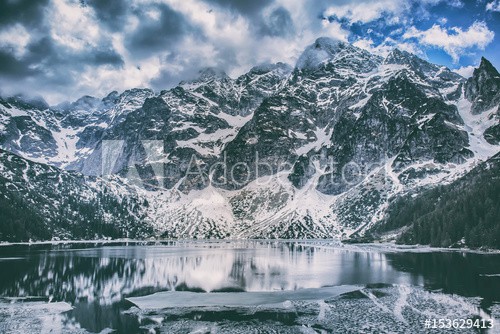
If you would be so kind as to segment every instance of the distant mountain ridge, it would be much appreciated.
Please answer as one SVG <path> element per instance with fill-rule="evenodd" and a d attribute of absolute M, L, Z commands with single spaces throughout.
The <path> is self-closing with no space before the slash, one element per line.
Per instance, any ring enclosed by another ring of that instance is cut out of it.
<path fill-rule="evenodd" d="M 216 69 L 204 69 L 196 80 L 182 82 L 176 87 L 156 93 L 148 89 L 132 89 L 122 93 L 112 92 L 102 100 L 86 96 L 74 102 L 51 107 L 14 98 L 0 98 L 0 148 L 26 159 L 100 179 L 105 169 L 117 175 L 102 182 L 123 184 L 124 195 L 149 204 L 140 208 L 140 220 L 149 226 L 150 236 L 181 238 L 347 238 L 351 235 L 361 235 L 384 218 L 388 205 L 394 198 L 455 180 L 500 151 L 500 78 L 495 68 L 484 58 L 470 79 L 466 79 L 446 68 L 432 64 L 409 53 L 395 49 L 385 59 L 347 43 L 326 38 L 320 38 L 306 49 L 293 68 L 283 63 L 262 65 L 235 79 Z M 109 168 L 103 168 L 110 147 L 118 149 Z M 55 224 L 55 217 L 39 217 L 46 224 Z M 4 196 L 12 196 L 6 186 Z M 32 194 L 21 194 L 27 201 Z"/>

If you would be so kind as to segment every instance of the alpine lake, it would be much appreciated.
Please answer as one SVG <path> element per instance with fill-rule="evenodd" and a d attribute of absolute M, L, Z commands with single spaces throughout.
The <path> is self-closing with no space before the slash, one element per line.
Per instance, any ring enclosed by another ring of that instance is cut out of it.
<path fill-rule="evenodd" d="M 230 241 L 187 240 L 143 242 L 125 241 L 23 244 L 0 245 L 0 333 L 448 333 L 496 333 L 500 331 L 500 253 L 494 253 L 376 244 L 345 245 L 331 240 L 240 240 Z"/>

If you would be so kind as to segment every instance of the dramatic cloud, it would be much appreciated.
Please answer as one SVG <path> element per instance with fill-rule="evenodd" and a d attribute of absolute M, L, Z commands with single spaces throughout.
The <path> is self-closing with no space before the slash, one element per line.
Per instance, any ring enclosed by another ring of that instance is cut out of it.
<path fill-rule="evenodd" d="M 122 30 L 125 25 L 126 25 L 128 16 L 132 8 L 128 1 L 118 0 L 84 0 L 81 2 L 83 6 L 89 6 L 93 8 L 98 20 L 104 25 L 114 31 L 118 30 Z"/>
<path fill-rule="evenodd" d="M 174 10 L 169 6 L 165 4 L 156 4 L 143 10 L 137 10 L 136 15 L 139 22 L 134 32 L 127 37 L 127 48 L 132 53 L 142 55 L 147 55 L 164 50 L 168 50 L 172 44 L 183 38 L 189 31 L 193 29 L 182 14 Z"/>
<path fill-rule="evenodd" d="M 335 21 L 331 22 L 330 21 L 326 19 L 322 21 L 323 31 L 325 32 L 325 36 L 334 38 L 343 41 L 347 42 L 348 41 L 349 31 L 343 29 L 341 24 Z"/>
<path fill-rule="evenodd" d="M 282 61 L 293 65 L 307 45 L 312 44 L 317 37 L 326 36 L 353 43 L 357 46 L 384 56 L 395 47 L 429 58 L 427 52 L 436 48 L 444 50 L 460 63 L 455 67 L 471 65 L 476 59 L 469 59 L 467 64 L 461 61 L 460 55 L 465 51 L 469 55 L 488 46 L 492 41 L 496 30 L 499 26 L 497 13 L 486 15 L 484 9 L 458 0 L 313 0 L 102 0 L 5 0 L 0 3 L 0 94 L 24 93 L 28 95 L 42 95 L 51 103 L 75 99 L 83 95 L 105 96 L 109 91 L 129 89 L 135 87 L 150 87 L 157 90 L 168 89 L 182 80 L 193 78 L 203 67 L 216 67 L 235 77 L 244 73 L 257 64 Z M 483 21 L 465 25 L 455 23 L 454 16 L 471 9 L 476 10 L 474 17 L 486 16 Z M 493 12 L 498 6 L 498 0 L 489 2 L 486 9 Z M 450 16 L 447 11 L 456 13 Z"/>
<path fill-rule="evenodd" d="M 4 30 L 0 32 L 0 48 L 5 49 L 10 49 L 12 53 L 16 58 L 20 58 L 25 54 L 27 45 L 29 44 L 31 37 L 27 30 L 21 25 L 18 23 L 8 27 Z"/>
<path fill-rule="evenodd" d="M 422 0 L 418 1 L 412 0 L 381 0 L 377 1 L 365 0 L 359 0 L 357 1 L 337 1 L 333 4 L 330 4 L 323 14 L 326 17 L 335 18 L 348 21 L 352 23 L 360 22 L 361 23 L 368 23 L 383 18 L 389 23 L 404 23 L 415 20 L 413 15 L 420 15 L 429 16 L 427 9 L 430 6 L 435 6 L 443 3 L 453 7 L 462 7 L 465 5 L 459 0 Z"/>
<path fill-rule="evenodd" d="M 269 5 L 274 1 L 270 0 L 254 0 L 250 1 L 246 0 L 207 0 L 206 2 L 217 6 L 222 9 L 226 9 L 228 8 L 236 11 L 240 14 L 245 15 L 253 15 L 257 13 Z"/>
<path fill-rule="evenodd" d="M 385 15 L 397 14 L 409 9 L 410 3 L 405 1 L 383 0 L 379 1 L 359 1 L 350 3 L 350 2 L 330 6 L 323 14 L 327 17 L 334 17 L 347 19 L 351 22 L 360 22 L 365 23 L 373 21 Z"/>
<path fill-rule="evenodd" d="M 18 60 L 13 54 L 6 51 L 0 49 L 0 72 L 5 80 L 0 81 L 4 86 L 2 91 L 6 91 L 4 87 L 8 87 L 8 83 L 14 80 L 18 80 L 34 74 L 37 72 L 33 69 L 29 68 L 28 63 Z"/>
<path fill-rule="evenodd" d="M 483 22 L 474 22 L 470 27 L 465 30 L 459 27 L 453 27 L 448 29 L 436 24 L 426 30 L 422 31 L 412 26 L 403 36 L 406 39 L 417 39 L 421 44 L 441 48 L 451 56 L 455 63 L 457 63 L 463 52 L 468 49 L 475 47 L 484 50 L 486 46 L 492 42 L 495 36 L 494 32 L 488 29 L 487 25 Z"/>
<path fill-rule="evenodd" d="M 103 38 L 99 23 L 94 17 L 94 13 L 90 8 L 76 5 L 69 3 L 64 0 L 53 0 L 47 11 L 50 18 L 47 23 L 52 39 L 60 45 L 77 51 L 81 51 L 90 47 L 96 47 Z"/>
<path fill-rule="evenodd" d="M 261 27 L 261 32 L 263 35 L 276 36 L 285 36 L 294 34 L 295 30 L 294 24 L 290 14 L 284 7 L 279 7 L 274 9 L 267 15 L 263 16 L 263 23 Z"/>
<path fill-rule="evenodd" d="M 39 0 L 35 1 L 31 0 L 5 0 L 0 2 L 0 27 L 6 25 L 19 23 L 26 26 L 33 27 L 37 26 L 44 19 L 43 14 L 49 0 Z"/>

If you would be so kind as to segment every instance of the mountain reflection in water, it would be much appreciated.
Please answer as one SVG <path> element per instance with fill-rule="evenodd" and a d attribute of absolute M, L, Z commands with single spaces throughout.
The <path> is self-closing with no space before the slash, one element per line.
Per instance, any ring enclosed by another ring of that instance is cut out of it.
<path fill-rule="evenodd" d="M 175 241 L 158 243 L 61 244 L 55 245 L 16 245 L 0 247 L 0 264 L 2 271 L 0 278 L 0 297 L 45 297 L 52 301 L 65 301 L 74 307 L 68 314 L 69 318 L 90 331 L 99 331 L 105 328 L 133 328 L 138 325 L 134 318 L 123 314 L 123 310 L 130 306 L 124 298 L 146 295 L 161 291 L 222 292 L 261 292 L 284 291 L 343 285 L 390 284 L 418 286 L 466 296 L 483 297 L 485 306 L 500 301 L 499 276 L 495 276 L 500 270 L 500 254 L 491 255 L 454 252 L 386 252 L 354 246 L 344 247 L 323 241 L 295 242 L 273 241 L 234 241 L 230 242 Z"/>

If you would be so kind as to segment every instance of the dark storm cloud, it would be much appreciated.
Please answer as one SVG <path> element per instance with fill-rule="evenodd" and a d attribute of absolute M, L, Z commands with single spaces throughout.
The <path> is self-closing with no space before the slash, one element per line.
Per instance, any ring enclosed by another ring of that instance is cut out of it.
<path fill-rule="evenodd" d="M 113 49 L 105 49 L 101 50 L 97 50 L 94 52 L 92 52 L 83 58 L 89 63 L 98 66 L 101 65 L 110 65 L 116 67 L 120 67 L 124 65 L 123 58 Z"/>
<path fill-rule="evenodd" d="M 54 44 L 53 40 L 49 37 L 44 37 L 35 42 L 31 43 L 28 47 L 29 54 L 25 57 L 28 61 L 34 62 L 40 62 L 47 59 L 51 57 L 55 57 L 57 54 L 57 48 Z"/>
<path fill-rule="evenodd" d="M 0 0 L 0 32 L 9 30 L 13 25 L 19 25 L 30 34 L 30 42 L 21 52 L 11 44 L 0 46 L 0 80 L 25 89 L 51 91 L 60 91 L 71 90 L 70 86 L 78 86 L 81 75 L 100 67 L 129 68 L 122 57 L 129 57 L 126 61 L 140 63 L 142 59 L 157 55 L 163 61 L 159 76 L 150 83 L 154 88 L 164 88 L 177 84 L 180 80 L 194 77 L 200 68 L 207 66 L 207 58 L 192 56 L 187 60 L 183 42 L 188 35 L 192 40 L 205 41 L 215 36 L 206 36 L 203 28 L 167 4 L 156 1 L 136 3 L 124 0 L 73 0 L 66 2 L 75 8 L 86 7 L 91 10 L 82 11 L 82 15 L 89 15 L 98 25 L 100 37 L 92 41 L 92 46 L 88 45 L 80 49 L 73 49 L 67 45 L 62 44 L 52 30 L 54 6 L 58 7 L 58 3 L 53 3 L 49 0 Z M 274 0 L 201 0 L 213 6 L 214 11 L 228 13 L 228 18 L 235 14 L 242 15 L 247 19 L 254 36 L 288 37 L 294 34 L 295 28 L 289 12 L 284 8 L 274 6 Z M 235 68 L 239 65 L 238 52 L 231 43 L 221 43 L 216 45 L 217 60 L 211 59 L 209 63 L 227 69 Z M 111 37 L 114 33 L 121 34 L 126 52 L 122 55 L 114 49 Z M 136 19 L 138 23 L 132 32 L 127 24 Z"/>
<path fill-rule="evenodd" d="M 98 19 L 101 23 L 105 25 L 109 28 L 114 31 L 121 30 L 125 27 L 127 18 L 130 10 L 130 4 L 128 1 L 120 0 L 82 0 L 81 3 L 85 6 L 91 6 L 94 10 Z"/>
<path fill-rule="evenodd" d="M 26 54 L 20 59 L 14 56 L 12 49 L 6 48 L 0 49 L 0 77 L 20 78 L 24 78 L 43 74 L 43 67 L 48 65 L 50 66 L 59 62 L 53 60 L 57 55 L 56 51 L 53 46 L 52 39 L 45 37 L 27 46 Z"/>
<path fill-rule="evenodd" d="M 48 0 L 2 0 L 0 3 L 0 27 L 11 24 L 21 23 L 27 26 L 34 26 L 39 24 L 43 20 L 44 10 L 45 6 L 48 4 Z"/>
<path fill-rule="evenodd" d="M 264 8 L 273 3 L 273 0 L 205 0 L 205 2 L 209 4 L 213 4 L 219 7 L 226 9 L 228 8 L 236 11 L 244 15 L 253 15 L 259 12 Z"/>
<path fill-rule="evenodd" d="M 41 1 L 5 0 L 0 2 L 0 33 L 3 29 L 7 30 L 15 24 L 21 24 L 31 36 L 31 40 L 22 54 L 16 54 L 15 48 L 5 45 L 0 48 L 0 79 L 9 80 L 11 86 L 19 85 L 27 89 L 26 83 L 27 79 L 35 85 L 40 85 L 46 88 L 58 89 L 70 85 L 74 85 L 78 80 L 78 76 L 74 73 L 80 73 L 84 68 L 104 66 L 119 68 L 124 65 L 124 61 L 119 53 L 114 50 L 109 40 L 104 39 L 92 47 L 88 47 L 81 50 L 75 50 L 59 44 L 52 38 L 49 26 L 50 18 L 44 16 L 51 11 L 46 7 L 49 1 Z M 96 6 L 96 14 L 99 24 L 103 24 L 107 16 L 118 15 L 123 12 L 125 2 L 119 1 L 88 1 Z M 73 3 L 78 7 L 78 2 Z"/>
<path fill-rule="evenodd" d="M 128 50 L 133 54 L 141 56 L 149 55 L 153 52 L 164 50 L 168 50 L 172 48 L 172 44 L 181 39 L 186 33 L 194 31 L 194 28 L 189 24 L 184 16 L 178 12 L 173 10 L 171 7 L 165 4 L 155 4 L 135 11 L 135 15 L 139 18 L 140 23 L 136 30 L 127 38 L 126 42 Z M 147 10 L 157 10 L 159 13 L 159 17 L 157 20 L 150 17 Z"/>
<path fill-rule="evenodd" d="M 4 77 L 12 79 L 17 79 L 22 78 L 33 75 L 38 72 L 29 68 L 29 63 L 19 60 L 10 53 L 0 49 L 0 77 Z"/>
<path fill-rule="evenodd" d="M 107 65 L 118 67 L 122 66 L 124 62 L 122 58 L 115 50 L 110 47 L 103 46 L 95 48 L 84 50 L 80 52 L 76 52 L 60 47 L 49 37 L 45 37 L 28 46 L 28 54 L 22 59 L 31 64 L 38 64 L 42 68 L 64 66 L 66 70 L 71 67 L 75 67 L 75 69 L 84 65 L 90 65 L 94 66 Z"/>
<path fill-rule="evenodd" d="M 214 5 L 221 9 L 233 11 L 244 16 L 250 21 L 253 31 L 259 36 L 277 36 L 284 37 L 292 35 L 295 33 L 294 23 L 288 10 L 280 6 L 272 10 L 270 14 L 265 13 L 267 8 L 272 8 L 275 1 L 273 0 L 257 0 L 253 1 L 237 0 L 205 0 L 206 3 Z"/>
<path fill-rule="evenodd" d="M 34 79 L 34 81 L 42 83 L 46 87 L 60 88 L 73 85 L 78 81 L 78 77 L 71 74 L 80 71 L 84 65 L 94 67 L 105 65 L 117 68 L 123 66 L 124 62 L 121 56 L 114 49 L 104 47 L 75 52 L 58 46 L 50 37 L 43 37 L 27 47 L 26 53 L 21 59 L 17 59 L 12 53 L 4 49 L 0 49 L 0 78 L 12 80 L 22 80 L 28 78 Z"/>
<path fill-rule="evenodd" d="M 159 91 L 176 85 L 183 81 L 189 81 L 198 78 L 200 70 L 207 68 L 207 64 L 203 62 L 206 60 L 195 57 L 189 60 L 189 66 L 184 66 L 180 73 L 177 69 L 173 75 L 168 69 L 168 64 L 172 63 L 175 64 L 183 63 L 185 59 L 186 55 L 181 52 L 174 51 L 161 58 L 161 61 L 166 65 L 155 78 L 151 80 L 150 84 L 152 88 Z M 238 63 L 237 59 L 237 55 L 234 49 L 230 48 L 220 47 L 218 50 L 218 57 L 215 59 L 210 59 L 214 62 L 209 66 L 221 70 L 227 70 L 230 66 Z"/>
<path fill-rule="evenodd" d="M 290 14 L 284 7 L 279 7 L 274 9 L 268 17 L 263 17 L 261 24 L 260 32 L 262 35 L 277 36 L 287 36 L 293 34 L 295 30 L 294 24 Z"/>

